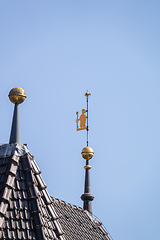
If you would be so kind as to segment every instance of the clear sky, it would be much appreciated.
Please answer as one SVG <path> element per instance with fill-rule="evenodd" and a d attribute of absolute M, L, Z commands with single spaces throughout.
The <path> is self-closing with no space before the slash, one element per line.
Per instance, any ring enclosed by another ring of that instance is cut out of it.
<path fill-rule="evenodd" d="M 1 107 L 0 122 L 0 143 L 8 143 L 13 113 L 13 106 L 8 99 L 8 94 L 11 88 L 18 86 L 25 89 L 27 96 L 26 101 L 20 105 L 21 143 L 27 143 L 29 148 L 42 172 L 42 176 L 48 188 L 49 194 L 72 204 L 83 206 L 80 197 L 83 192 L 84 182 L 84 168 L 85 162 L 81 156 L 81 150 L 86 144 L 86 131 L 76 132 L 76 112 L 86 107 L 86 100 L 84 94 L 88 88 L 92 95 L 89 100 L 89 144 L 96 152 L 91 162 L 91 192 L 95 197 L 93 204 L 93 214 L 98 216 L 108 230 L 114 240 L 121 240 L 150 239 L 159 240 L 160 210 L 160 89 L 160 1 L 152 0 L 117 0 L 113 1 L 105 0 L 96 1 L 52 0 L 17 1 L 0 0 L 0 103 Z"/>

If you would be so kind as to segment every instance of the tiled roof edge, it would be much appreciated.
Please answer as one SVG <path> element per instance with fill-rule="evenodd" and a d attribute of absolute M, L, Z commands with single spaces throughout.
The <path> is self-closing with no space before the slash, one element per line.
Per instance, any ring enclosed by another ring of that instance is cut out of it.
<path fill-rule="evenodd" d="M 30 201 L 32 206 L 33 221 L 34 221 L 37 238 L 38 239 L 46 239 L 45 234 L 43 230 L 44 224 L 42 220 L 42 218 L 40 214 L 40 208 L 38 201 L 38 197 L 36 189 L 34 180 L 33 179 L 33 175 L 34 173 L 37 180 L 38 185 L 41 189 L 41 191 L 43 194 L 43 199 L 50 214 L 54 223 L 56 230 L 58 235 L 57 238 L 60 238 L 64 233 L 58 219 L 58 216 L 53 206 L 52 205 L 52 199 L 49 194 L 46 188 L 48 188 L 47 187 L 44 182 L 39 169 L 33 157 L 28 154 L 26 156 L 22 157 L 21 156 L 23 168 L 25 173 L 26 179 L 28 179 L 26 183 L 28 188 L 28 193 L 30 197 Z M 61 237 L 62 240 L 65 240 L 65 237 Z"/>
<path fill-rule="evenodd" d="M 4 183 L 4 187 L 0 196 L 0 229 L 2 229 L 5 217 L 5 216 L 8 206 L 11 194 L 11 191 L 13 188 L 14 183 L 16 174 L 18 168 L 19 162 L 19 157 L 13 155 L 11 159 L 9 168 L 6 174 L 6 182 Z M 0 231 L 0 236 L 1 238 L 2 231 Z"/>
<path fill-rule="evenodd" d="M 103 233 L 106 237 L 107 240 L 111 240 L 111 238 L 110 234 L 106 231 L 102 225 L 97 227 L 103 232 Z"/>
<path fill-rule="evenodd" d="M 73 205 L 64 201 L 65 200 L 61 200 L 57 198 L 55 198 L 51 196 L 51 197 L 54 203 L 55 202 L 56 202 L 71 208 L 74 209 L 78 210 L 82 212 L 86 212 L 84 209 L 75 205 Z"/>
<path fill-rule="evenodd" d="M 19 157 L 23 156 L 29 153 L 29 151 L 26 145 L 22 144 L 3 144 L 5 145 L 0 145 L 0 158 L 3 158 L 12 156 L 13 154 Z"/>
<path fill-rule="evenodd" d="M 33 180 L 32 167 L 30 162 L 30 158 L 26 155 L 26 157 L 22 158 L 21 157 L 22 161 L 23 168 L 25 175 L 25 179 L 29 178 L 28 179 L 28 181 L 26 181 L 26 182 L 28 189 L 28 193 L 32 207 L 33 221 L 34 221 L 35 231 L 38 240 L 39 239 L 46 239 L 42 228 L 43 226 L 43 224 L 41 218 L 39 214 L 39 207 L 37 199 L 38 197 L 36 192 L 35 185 Z"/>

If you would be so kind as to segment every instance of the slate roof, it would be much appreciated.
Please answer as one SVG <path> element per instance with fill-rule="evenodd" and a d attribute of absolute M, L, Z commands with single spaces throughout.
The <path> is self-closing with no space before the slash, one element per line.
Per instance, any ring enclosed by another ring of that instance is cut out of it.
<path fill-rule="evenodd" d="M 81 208 L 76 207 L 59 200 L 52 198 L 48 193 L 44 182 L 41 176 L 41 172 L 36 163 L 33 157 L 25 145 L 19 144 L 6 144 L 0 146 L 0 239 L 34 239 L 39 240 L 44 239 L 76 240 L 103 239 L 110 240 L 108 234 L 97 219 L 93 219 L 88 213 Z"/>
<path fill-rule="evenodd" d="M 95 239 L 111 240 L 107 233 L 102 226 L 102 223 L 97 218 L 93 219 L 91 215 L 86 211 L 85 211 L 81 208 L 67 203 L 58 199 L 53 199 L 53 205 L 55 210 L 59 217 L 59 221 L 65 233 L 65 239 L 68 240 L 74 239 L 79 240 L 91 240 Z"/>

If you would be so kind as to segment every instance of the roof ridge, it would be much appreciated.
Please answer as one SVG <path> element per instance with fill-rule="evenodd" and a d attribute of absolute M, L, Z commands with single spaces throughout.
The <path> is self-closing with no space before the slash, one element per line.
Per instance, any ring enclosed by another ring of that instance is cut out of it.
<path fill-rule="evenodd" d="M 0 145 L 0 158 L 3 158 L 12 156 L 13 154 L 17 156 L 23 156 L 29 153 L 29 151 L 27 147 L 27 144 L 22 144 L 17 143 L 13 144 L 6 144 Z"/>
<path fill-rule="evenodd" d="M 60 199 L 56 198 L 55 198 L 51 196 L 52 200 L 55 202 L 57 202 L 63 205 L 67 206 L 71 208 L 76 209 L 82 212 L 86 212 L 86 210 L 85 210 L 79 206 L 72 204 Z"/>
<path fill-rule="evenodd" d="M 35 219 L 35 223 L 38 225 L 35 225 L 36 230 L 38 234 L 38 239 L 46 239 L 44 232 L 42 228 L 46 225 L 42 216 L 42 211 L 40 208 L 40 204 L 42 208 L 44 203 L 38 202 L 38 198 L 40 202 L 40 200 L 42 197 L 47 209 L 50 214 L 51 218 L 54 223 L 56 230 L 56 234 L 54 237 L 60 238 L 59 237 L 64 234 L 63 233 L 62 227 L 58 221 L 58 216 L 54 208 L 51 204 L 52 204 L 52 200 L 46 188 L 47 188 L 46 184 L 45 184 L 41 175 L 41 172 L 36 163 L 36 162 L 32 156 L 33 155 L 28 154 L 27 155 L 23 160 L 24 165 L 24 169 L 27 173 L 26 180 L 27 178 L 27 184 L 29 189 L 32 207 L 34 208 L 33 211 L 34 211 L 33 216 Z M 43 195 L 36 195 L 38 194 L 37 190 L 39 190 L 39 192 Z M 28 174 L 30 171 L 30 179 L 28 178 Z M 36 178 L 36 182 L 35 184 L 34 178 Z"/>
<path fill-rule="evenodd" d="M 28 188 L 29 196 L 32 207 L 33 220 L 35 225 L 36 235 L 41 239 L 45 239 L 45 237 L 41 227 L 43 225 L 40 217 L 38 213 L 39 213 L 39 209 L 38 206 L 36 190 L 34 184 L 32 173 L 32 167 L 30 163 L 30 160 L 27 155 L 25 158 L 22 158 L 22 162 L 25 173 L 25 176 L 27 180 L 26 183 Z"/>

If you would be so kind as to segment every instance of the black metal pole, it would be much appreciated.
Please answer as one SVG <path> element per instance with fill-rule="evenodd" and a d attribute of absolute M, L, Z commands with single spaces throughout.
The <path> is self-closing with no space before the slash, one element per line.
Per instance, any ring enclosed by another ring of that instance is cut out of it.
<path fill-rule="evenodd" d="M 85 178 L 84 193 L 85 194 L 82 194 L 81 198 L 84 202 L 83 207 L 83 209 L 88 211 L 91 215 L 92 213 L 92 202 L 94 198 L 94 197 L 91 193 L 90 177 L 90 173 L 89 160 L 86 160 L 86 165 Z"/>
<path fill-rule="evenodd" d="M 87 147 L 88 145 L 88 133 L 89 129 L 88 122 L 88 95 L 87 97 L 87 130 L 86 128 L 87 132 Z"/>
<path fill-rule="evenodd" d="M 13 116 L 12 125 L 11 130 L 9 143 L 11 144 L 12 143 L 20 143 L 20 133 L 19 118 L 19 104 L 17 103 L 15 103 L 14 111 Z"/>

